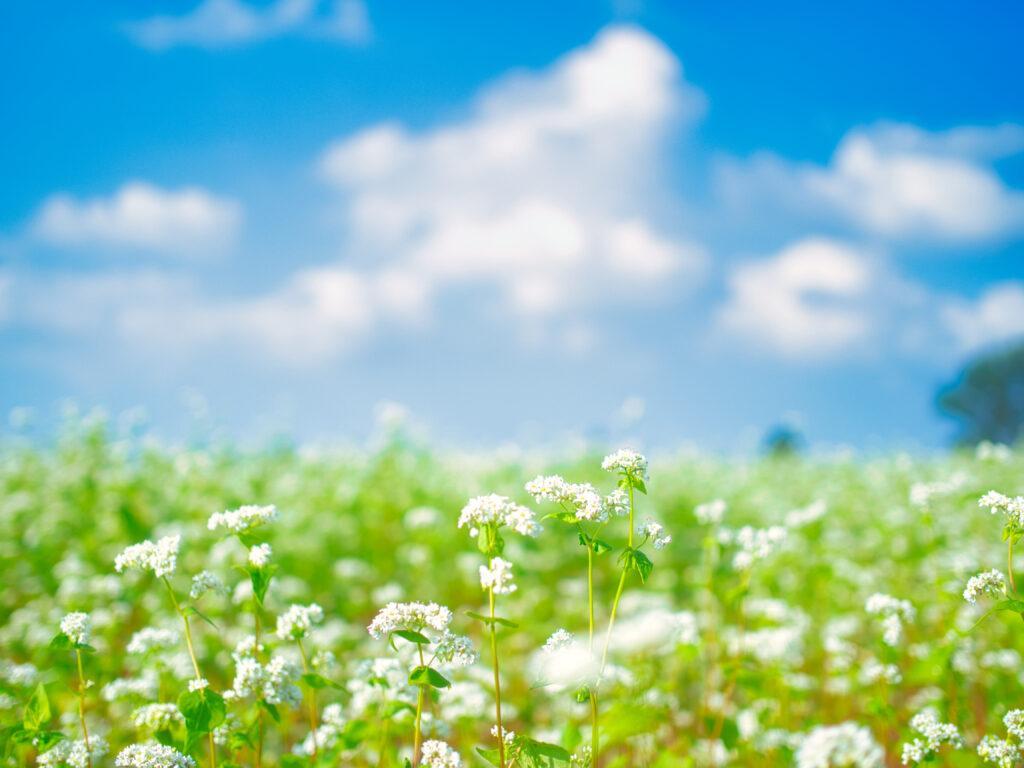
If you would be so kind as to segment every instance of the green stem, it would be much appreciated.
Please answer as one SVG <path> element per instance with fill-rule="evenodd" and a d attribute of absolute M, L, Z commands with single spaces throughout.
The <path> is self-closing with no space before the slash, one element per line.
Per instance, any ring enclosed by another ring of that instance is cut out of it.
<path fill-rule="evenodd" d="M 505 768 L 505 749 L 504 730 L 502 720 L 499 662 L 497 646 L 495 614 L 495 595 L 493 585 L 489 590 L 489 605 L 491 622 L 490 623 L 490 638 L 493 666 L 498 744 L 500 768 Z"/>
<path fill-rule="evenodd" d="M 78 687 L 79 699 L 79 715 L 87 756 L 87 760 L 88 768 L 92 768 L 90 739 L 85 717 L 85 694 L 86 684 L 83 669 L 81 649 L 75 648 L 79 683 Z"/>
<path fill-rule="evenodd" d="M 258 732 L 257 745 L 255 755 L 255 768 L 261 768 L 264 743 L 264 715 L 263 708 L 258 706 L 257 709 L 257 720 Z M 253 602 L 254 620 L 254 652 L 259 659 L 260 635 L 261 631 L 260 608 L 258 601 L 254 598 Z"/>
<path fill-rule="evenodd" d="M 414 731 L 414 744 L 413 765 L 418 767 L 419 763 L 422 740 L 422 734 L 421 723 L 424 706 L 426 691 L 426 685 L 419 685 Z M 420 667 L 426 666 L 423 654 L 422 645 L 417 644 L 417 650 L 419 655 Z"/>
<path fill-rule="evenodd" d="M 317 728 L 318 717 L 317 712 L 315 689 L 311 687 L 308 693 L 308 704 L 311 735 L 313 750 L 311 757 L 311 762 L 315 763 L 318 759 Z M 298 646 L 302 660 L 304 676 L 310 674 L 310 667 L 307 655 L 300 637 L 296 641 Z"/>
<path fill-rule="evenodd" d="M 1008 541 L 1008 554 L 1007 558 L 1008 574 L 1009 583 L 1012 591 L 1016 594 L 1016 589 L 1013 568 L 1013 550 L 1014 544 L 1012 536 Z"/>
<path fill-rule="evenodd" d="M 184 626 L 187 648 L 193 667 L 196 681 L 204 680 L 197 660 L 192 637 L 190 622 L 187 616 L 181 608 L 170 583 L 166 577 L 161 577 L 167 589 L 175 610 L 181 618 Z M 212 730 L 208 734 L 208 743 L 211 768 L 216 768 L 216 749 Z"/>

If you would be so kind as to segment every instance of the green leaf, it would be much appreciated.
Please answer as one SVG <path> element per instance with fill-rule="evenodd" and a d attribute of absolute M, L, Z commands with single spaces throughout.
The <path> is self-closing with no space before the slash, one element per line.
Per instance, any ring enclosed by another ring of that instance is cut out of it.
<path fill-rule="evenodd" d="M 178 699 L 178 707 L 184 718 L 189 737 L 189 742 L 193 744 L 193 737 L 197 737 L 208 733 L 224 722 L 226 715 L 226 708 L 224 699 L 217 693 L 207 688 L 195 691 L 187 691 L 181 694 Z"/>
<path fill-rule="evenodd" d="M 493 766 L 499 766 L 500 757 L 498 749 L 486 749 L 482 747 L 476 747 L 476 751 L 479 756 L 488 763 Z"/>
<path fill-rule="evenodd" d="M 75 649 L 83 651 L 90 653 L 95 653 L 97 649 L 94 647 L 86 643 L 79 643 L 74 645 Z"/>
<path fill-rule="evenodd" d="M 576 703 L 584 703 L 588 701 L 590 697 L 591 693 L 589 687 L 584 685 L 575 691 L 574 696 Z"/>
<path fill-rule="evenodd" d="M 465 615 L 478 620 L 489 626 L 495 624 L 511 628 L 517 628 L 519 627 L 518 623 L 502 617 L 496 617 L 492 618 L 472 611 L 467 611 Z"/>
<path fill-rule="evenodd" d="M 301 679 L 310 687 L 314 689 L 321 689 L 330 685 L 329 681 L 322 676 L 316 673 L 306 673 L 301 676 Z"/>
<path fill-rule="evenodd" d="M 58 731 L 40 731 L 35 734 L 34 742 L 40 751 L 44 751 L 65 739 L 64 734 Z"/>
<path fill-rule="evenodd" d="M 184 608 L 184 612 L 186 616 L 193 615 L 205 622 L 215 629 L 219 629 L 217 625 L 208 617 L 196 608 L 195 606 L 189 605 Z"/>
<path fill-rule="evenodd" d="M 634 488 L 642 494 L 647 495 L 647 489 L 643 479 L 637 476 L 631 476 L 631 481 Z"/>
<path fill-rule="evenodd" d="M 429 645 L 432 641 L 422 634 L 418 632 L 410 630 L 395 630 L 392 634 L 408 641 L 409 642 L 422 645 Z"/>
<path fill-rule="evenodd" d="M 155 733 L 154 736 L 157 742 L 163 745 L 176 748 L 178 746 L 171 732 L 167 730 L 160 730 Z"/>
<path fill-rule="evenodd" d="M 409 681 L 409 685 L 422 686 L 429 686 L 441 689 L 450 687 L 451 683 L 439 672 L 431 667 L 427 666 L 418 666 L 410 672 Z"/>
<path fill-rule="evenodd" d="M 410 703 L 399 701 L 389 701 L 384 704 L 380 711 L 380 716 L 385 719 L 393 717 L 400 712 L 407 711 L 415 711 L 415 709 Z"/>
<path fill-rule="evenodd" d="M 564 762 L 569 762 L 571 758 L 570 753 L 559 745 L 533 740 L 531 739 L 527 741 L 527 749 L 533 753 L 545 757 Z"/>
<path fill-rule="evenodd" d="M 288 754 L 282 754 L 279 760 L 281 768 L 308 768 L 308 759 L 294 754 L 286 753 Z"/>
<path fill-rule="evenodd" d="M 261 699 L 258 703 L 261 708 L 267 712 L 276 723 L 280 723 L 281 718 L 279 711 L 276 706 Z"/>
<path fill-rule="evenodd" d="M 593 552 L 598 555 L 602 554 L 613 549 L 612 545 L 600 539 L 593 539 L 591 545 Z"/>
<path fill-rule="evenodd" d="M 993 610 L 998 611 L 1011 611 L 1020 613 L 1024 613 L 1024 601 L 1015 599 L 1008 599 L 998 602 L 995 606 Z"/>
<path fill-rule="evenodd" d="M 261 568 L 249 568 L 249 573 L 254 595 L 258 604 L 262 606 L 270 584 L 277 567 L 273 563 Z"/>
<path fill-rule="evenodd" d="M 73 649 L 74 645 L 70 639 L 62 632 L 53 637 L 49 645 L 51 649 L 60 650 L 68 650 Z"/>
<path fill-rule="evenodd" d="M 632 557 L 632 565 L 640 577 L 642 582 L 645 584 L 652 571 L 654 566 L 651 560 L 641 550 L 634 550 Z"/>
<path fill-rule="evenodd" d="M 49 701 L 43 684 L 39 682 L 23 713 L 23 727 L 29 731 L 37 731 L 52 718 Z"/>

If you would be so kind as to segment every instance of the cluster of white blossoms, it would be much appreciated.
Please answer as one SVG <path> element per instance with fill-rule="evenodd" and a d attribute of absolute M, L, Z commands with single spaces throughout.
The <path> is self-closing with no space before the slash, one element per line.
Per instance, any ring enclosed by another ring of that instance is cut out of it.
<path fill-rule="evenodd" d="M 947 479 L 943 479 L 930 482 L 916 482 L 910 487 L 909 500 L 912 505 L 918 507 L 927 507 L 931 502 L 933 498 L 952 495 L 966 484 L 968 478 L 963 472 L 957 472 Z"/>
<path fill-rule="evenodd" d="M 251 653 L 255 653 L 255 638 L 249 638 L 249 643 L 240 643 L 233 655 L 235 659 L 235 674 L 231 689 L 224 695 L 230 699 L 241 699 L 252 696 L 268 704 L 296 706 L 301 702 L 302 694 L 296 683 L 299 677 L 299 672 L 296 666 L 282 656 L 273 656 L 265 666 Z"/>
<path fill-rule="evenodd" d="M 469 637 L 457 634 L 446 629 L 434 645 L 434 657 L 441 663 L 452 668 L 468 667 L 477 662 L 478 654 Z"/>
<path fill-rule="evenodd" d="M 346 723 L 344 712 L 340 704 L 332 703 L 326 706 L 322 714 L 320 725 L 312 732 L 308 733 L 304 739 L 293 747 L 292 752 L 298 755 L 312 757 L 315 751 L 327 751 L 333 748 L 341 736 Z"/>
<path fill-rule="evenodd" d="M 964 741 L 957 728 L 954 724 L 941 722 L 934 710 L 929 708 L 922 711 L 915 715 L 910 722 L 910 728 L 922 736 L 903 745 L 901 762 L 905 765 L 914 765 L 932 759 L 943 745 L 948 745 L 956 750 L 964 747 Z"/>
<path fill-rule="evenodd" d="M 66 765 L 70 768 L 88 768 L 91 761 L 98 761 L 107 754 L 109 747 L 103 736 L 93 735 L 89 740 L 88 748 L 84 740 L 67 740 L 61 741 L 45 752 L 39 755 L 36 761 L 38 765 L 44 768 L 54 768 L 61 765 Z"/>
<path fill-rule="evenodd" d="M 1003 720 L 1004 726 L 1006 727 L 1008 734 L 1019 740 L 1024 740 L 1024 709 L 1016 709 L 1008 711 Z"/>
<path fill-rule="evenodd" d="M 581 685 L 595 683 L 600 675 L 601 666 L 600 661 L 590 649 L 576 639 L 574 635 L 563 629 L 557 629 L 545 642 L 535 660 L 535 671 L 538 683 L 543 686 L 554 686 L 559 689 L 564 688 L 576 688 Z"/>
<path fill-rule="evenodd" d="M 870 730 L 853 722 L 846 722 L 836 725 L 815 727 L 804 737 L 796 751 L 795 762 L 797 768 L 829 768 L 833 767 L 854 768 L 881 768 L 884 764 L 884 750 L 875 740 Z"/>
<path fill-rule="evenodd" d="M 156 543 L 148 540 L 129 546 L 115 558 L 115 570 L 120 574 L 126 569 L 148 570 L 153 572 L 159 579 L 173 574 L 176 569 L 180 538 L 179 534 L 160 538 Z"/>
<path fill-rule="evenodd" d="M 421 746 L 421 765 L 425 768 L 459 768 L 461 761 L 460 755 L 444 741 L 436 740 L 427 740 Z"/>
<path fill-rule="evenodd" d="M 976 603 L 978 598 L 986 595 L 997 596 L 1006 593 L 1006 584 L 1004 575 L 996 568 L 986 572 L 982 572 L 970 578 L 967 583 L 963 593 L 964 599 L 972 605 Z"/>
<path fill-rule="evenodd" d="M 984 735 L 977 747 L 977 754 L 986 762 L 995 764 L 1000 768 L 1016 768 L 1022 757 L 1021 745 L 990 735 Z"/>
<path fill-rule="evenodd" d="M 306 636 L 312 625 L 321 623 L 323 619 L 323 610 L 318 604 L 313 603 L 306 606 L 294 604 L 289 607 L 286 612 L 278 617 L 276 625 L 276 634 L 280 640 L 297 640 Z"/>
<path fill-rule="evenodd" d="M 721 499 L 714 499 L 714 500 L 700 504 L 694 509 L 694 514 L 698 522 L 703 525 L 717 525 L 721 523 L 727 510 L 727 505 L 725 501 Z"/>
<path fill-rule="evenodd" d="M 648 462 L 645 456 L 631 449 L 620 449 L 605 457 L 602 462 L 602 469 L 609 472 L 621 472 L 640 479 L 645 482 L 648 478 Z"/>
<path fill-rule="evenodd" d="M 672 536 L 666 533 L 663 525 L 649 518 L 647 521 L 637 527 L 637 534 L 651 540 L 655 549 L 658 550 L 662 549 L 672 541 Z"/>
<path fill-rule="evenodd" d="M 107 701 L 113 701 L 123 699 L 152 699 L 156 698 L 159 686 L 159 679 L 157 673 L 151 668 L 146 668 L 138 677 L 120 678 L 112 681 L 103 686 L 101 693 L 102 698 Z"/>
<path fill-rule="evenodd" d="M 188 681 L 188 688 L 190 692 L 200 691 L 208 688 L 210 684 L 207 678 L 197 677 Z"/>
<path fill-rule="evenodd" d="M 132 722 L 134 726 L 154 732 L 169 730 L 184 722 L 182 715 L 176 704 L 166 703 L 153 703 L 137 708 L 132 715 Z"/>
<path fill-rule="evenodd" d="M 1009 522 L 1019 527 L 1024 527 L 1024 496 L 1009 497 L 996 491 L 992 490 L 982 496 L 977 504 L 982 508 L 988 508 L 992 514 L 1003 514 Z"/>
<path fill-rule="evenodd" d="M 745 526 L 735 531 L 724 529 L 719 533 L 719 541 L 724 544 L 734 544 L 739 548 L 732 559 L 732 566 L 734 570 L 741 571 L 750 567 L 757 561 L 767 558 L 787 537 L 787 530 L 781 526 L 773 526 L 763 529 Z"/>
<path fill-rule="evenodd" d="M 88 645 L 90 638 L 91 624 L 89 615 L 82 612 L 73 612 L 64 616 L 60 623 L 60 630 L 71 642 L 77 645 Z"/>
<path fill-rule="evenodd" d="M 233 533 L 244 533 L 276 519 L 278 513 L 275 505 L 245 505 L 237 509 L 212 514 L 207 523 L 208 529 L 212 531 L 222 527 Z"/>
<path fill-rule="evenodd" d="M 525 490 L 539 503 L 545 501 L 566 505 L 571 508 L 577 520 L 583 522 L 605 522 L 613 516 L 626 514 L 628 510 L 628 496 L 622 489 L 616 489 L 606 496 L 602 496 L 590 483 L 570 483 L 560 476 L 539 476 L 525 485 Z"/>
<path fill-rule="evenodd" d="M 883 593 L 875 593 L 869 596 L 865 604 L 865 609 L 868 614 L 881 617 L 883 630 L 883 641 L 890 646 L 897 646 L 902 638 L 904 622 L 911 622 L 915 615 L 915 610 L 909 601 L 899 599 Z"/>
<path fill-rule="evenodd" d="M 479 565 L 479 576 L 482 589 L 487 590 L 493 589 L 495 594 L 509 594 L 515 592 L 518 588 L 513 581 L 512 563 L 500 557 L 493 557 L 488 565 Z"/>
<path fill-rule="evenodd" d="M 176 646 L 179 640 L 178 632 L 170 629 L 154 628 L 145 628 L 134 633 L 128 643 L 126 649 L 129 654 L 143 655 L 153 651 L 164 650 Z"/>
<path fill-rule="evenodd" d="M 823 500 L 819 499 L 802 508 L 795 509 L 787 513 L 784 520 L 786 527 L 791 529 L 803 527 L 819 520 L 827 513 L 827 503 Z"/>
<path fill-rule="evenodd" d="M 390 602 L 378 612 L 368 627 L 368 633 L 375 639 L 383 638 L 398 630 L 407 630 L 418 631 L 427 628 L 443 633 L 448 627 L 452 619 L 451 609 L 436 603 L 426 603 L 414 602 L 406 603 Z"/>
<path fill-rule="evenodd" d="M 155 743 L 148 743 L 144 744 L 133 744 L 123 749 L 116 757 L 114 765 L 118 768 L 195 768 L 196 764 L 191 757 L 183 754 L 172 747 Z"/>
<path fill-rule="evenodd" d="M 534 512 L 527 507 L 517 504 L 505 496 L 490 494 L 470 499 L 461 511 L 458 523 L 458 528 L 468 527 L 471 536 L 477 536 L 481 528 L 490 527 L 508 527 L 520 534 L 533 537 L 539 534 L 541 526 L 536 522 Z"/>
<path fill-rule="evenodd" d="M 189 595 L 194 601 L 208 592 L 212 592 L 216 594 L 226 594 L 228 589 L 217 575 L 207 570 L 204 570 L 194 576 L 192 580 Z"/>
<path fill-rule="evenodd" d="M 248 555 L 248 560 L 251 565 L 257 568 L 263 568 L 269 563 L 272 555 L 272 550 L 270 545 L 266 543 L 261 543 L 250 548 Z"/>

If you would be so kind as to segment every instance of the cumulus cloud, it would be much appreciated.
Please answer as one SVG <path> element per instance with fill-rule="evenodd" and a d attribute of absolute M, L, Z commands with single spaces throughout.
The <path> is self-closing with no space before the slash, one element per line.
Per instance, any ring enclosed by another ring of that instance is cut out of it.
<path fill-rule="evenodd" d="M 719 167 L 716 182 L 721 198 L 735 206 L 783 205 L 791 212 L 838 220 L 860 232 L 893 240 L 935 243 L 965 243 L 995 240 L 1024 232 L 1024 192 L 1008 187 L 992 168 L 992 161 L 1024 150 L 1024 127 L 1013 125 L 990 127 L 963 127 L 934 134 L 909 125 L 883 124 L 850 131 L 840 142 L 827 166 L 793 163 L 770 153 L 760 153 L 746 162 L 726 161 Z"/>
<path fill-rule="evenodd" d="M 963 351 L 971 351 L 1024 336 L 1024 281 L 1007 281 L 990 286 L 974 301 L 957 298 L 948 299 L 942 310 L 942 319 L 948 331 Z"/>
<path fill-rule="evenodd" d="M 659 293 L 668 282 L 694 283 L 706 260 L 701 248 L 681 234 L 661 229 L 648 212 L 666 201 L 656 173 L 663 156 L 663 140 L 671 126 L 694 121 L 704 110 L 704 96 L 683 80 L 679 63 L 659 41 L 636 28 L 619 27 L 606 30 L 592 44 L 569 54 L 542 73 L 516 75 L 484 90 L 465 119 L 417 134 L 393 123 L 379 124 L 334 143 L 319 162 L 323 176 L 343 194 L 343 210 L 355 252 L 391 254 L 390 267 L 436 290 L 461 284 L 494 285 L 510 310 L 526 317 L 548 317 Z"/>
<path fill-rule="evenodd" d="M 125 28 L 130 37 L 140 46 L 153 50 L 162 50 L 178 46 L 191 46 L 214 48 L 242 45 L 288 34 L 300 34 L 327 37 L 351 43 L 363 43 L 373 35 L 364 0 L 332 0 L 326 4 L 318 0 L 278 0 L 262 7 L 240 0 L 204 0 L 187 14 L 157 16 L 126 24 Z"/>
<path fill-rule="evenodd" d="M 884 285 L 892 281 L 872 254 L 848 244 L 824 238 L 809 238 L 790 245 L 768 258 L 743 262 L 734 267 L 727 279 L 728 295 L 715 317 L 718 328 L 727 334 L 744 340 L 768 352 L 790 358 L 820 358 L 851 351 L 869 341 L 876 329 L 875 305 Z"/>
<path fill-rule="evenodd" d="M 242 221 L 240 204 L 197 187 L 167 190 L 145 182 L 135 181 L 124 184 L 112 196 L 81 200 L 66 194 L 54 195 L 44 202 L 32 221 L 31 230 L 36 237 L 52 244 L 64 246 L 100 246 L 144 250 L 184 256 L 224 251 L 233 245 Z"/>

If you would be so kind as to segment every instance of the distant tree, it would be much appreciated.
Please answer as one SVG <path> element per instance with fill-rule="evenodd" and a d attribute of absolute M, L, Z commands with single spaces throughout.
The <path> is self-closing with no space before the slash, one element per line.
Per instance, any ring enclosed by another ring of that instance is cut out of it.
<path fill-rule="evenodd" d="M 792 456 L 802 452 L 804 445 L 804 438 L 796 428 L 786 424 L 779 424 L 769 429 L 762 441 L 762 451 L 766 456 L 778 458 Z"/>
<path fill-rule="evenodd" d="M 959 422 L 959 432 L 956 439 L 959 444 L 972 445 L 984 440 L 1011 444 L 1021 437 L 1024 429 L 1024 339 L 1007 346 L 984 354 L 968 362 L 954 381 L 940 389 L 937 395 L 937 404 L 940 411 Z"/>

